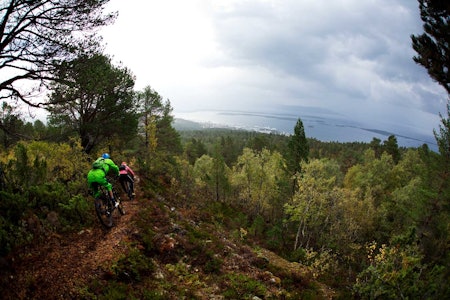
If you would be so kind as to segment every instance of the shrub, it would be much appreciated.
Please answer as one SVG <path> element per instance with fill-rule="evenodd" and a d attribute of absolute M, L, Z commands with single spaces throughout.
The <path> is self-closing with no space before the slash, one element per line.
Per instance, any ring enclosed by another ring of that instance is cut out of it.
<path fill-rule="evenodd" d="M 8 193 L 0 190 L 1 201 L 0 202 L 0 255 L 5 255 L 14 248 L 31 239 L 32 234 L 26 231 L 23 220 L 26 211 L 29 211 L 29 203 L 24 195 Z"/>
<path fill-rule="evenodd" d="M 155 267 L 152 261 L 138 250 L 139 249 L 132 248 L 127 255 L 119 259 L 116 264 L 112 266 L 112 270 L 116 275 L 119 280 L 125 282 L 130 282 L 141 281 L 143 276 L 151 274 L 154 270 Z"/>
<path fill-rule="evenodd" d="M 402 247 L 383 245 L 378 249 L 376 243 L 373 243 L 368 246 L 368 256 L 370 263 L 369 267 L 359 274 L 354 288 L 357 294 L 363 298 L 370 299 L 380 298 L 387 299 L 418 299 L 423 298 L 419 295 L 428 290 L 423 284 L 421 277 L 424 267 L 421 263 L 421 257 L 417 246 L 406 245 Z"/>
<path fill-rule="evenodd" d="M 245 275 L 241 274 L 228 274 L 226 277 L 228 283 L 228 287 L 223 294 L 226 298 L 237 299 L 251 299 L 255 296 L 259 297 L 264 298 L 267 290 L 265 286 L 258 281 L 251 278 Z"/>

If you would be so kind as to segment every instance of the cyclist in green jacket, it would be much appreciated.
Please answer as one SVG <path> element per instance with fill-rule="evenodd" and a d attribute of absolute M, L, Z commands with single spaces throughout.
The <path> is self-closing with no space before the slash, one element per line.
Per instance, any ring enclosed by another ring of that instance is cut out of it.
<path fill-rule="evenodd" d="M 111 199 L 116 207 L 120 204 L 115 201 L 112 191 L 112 184 L 108 182 L 106 176 L 111 170 L 115 176 L 119 176 L 119 169 L 117 165 L 113 161 L 110 157 L 108 153 L 104 153 L 103 155 L 96 160 L 93 164 L 93 168 L 88 172 L 87 176 L 88 186 L 93 192 L 93 196 L 97 199 L 100 195 L 100 191 L 98 187 L 100 185 L 105 187 L 109 193 Z"/>

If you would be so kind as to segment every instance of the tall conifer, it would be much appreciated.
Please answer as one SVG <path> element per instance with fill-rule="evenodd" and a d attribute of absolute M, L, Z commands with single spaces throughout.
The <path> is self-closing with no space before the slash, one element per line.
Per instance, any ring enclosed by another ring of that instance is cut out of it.
<path fill-rule="evenodd" d="M 306 137 L 302 120 L 299 118 L 295 126 L 294 130 L 294 134 L 291 138 L 288 145 L 290 154 L 289 159 L 290 167 L 294 174 L 301 172 L 301 162 L 308 162 L 309 150 L 309 145 Z"/>

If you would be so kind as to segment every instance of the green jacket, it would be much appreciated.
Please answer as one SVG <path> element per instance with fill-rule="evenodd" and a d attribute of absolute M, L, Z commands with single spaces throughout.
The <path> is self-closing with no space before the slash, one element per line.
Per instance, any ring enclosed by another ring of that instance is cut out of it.
<path fill-rule="evenodd" d="M 119 167 L 110 159 L 105 159 L 101 157 L 97 159 L 96 162 L 103 162 L 101 169 L 105 172 L 105 175 L 108 175 L 111 169 L 113 171 L 114 175 L 119 175 Z"/>

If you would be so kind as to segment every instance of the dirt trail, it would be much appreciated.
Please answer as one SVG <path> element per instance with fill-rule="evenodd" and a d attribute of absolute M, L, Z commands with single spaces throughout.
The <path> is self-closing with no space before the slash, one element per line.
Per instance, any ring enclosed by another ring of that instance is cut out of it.
<path fill-rule="evenodd" d="M 7 290 L 10 295 L 2 295 L 2 299 L 69 299 L 78 294 L 77 289 L 87 284 L 94 276 L 104 272 L 109 263 L 125 251 L 125 245 L 134 230 L 130 222 L 139 209 L 142 200 L 131 200 L 122 200 L 126 213 L 122 216 L 116 226 L 108 230 L 103 229 L 99 222 L 93 228 L 84 230 L 67 236 L 53 235 L 44 242 L 23 249 L 12 264 L 13 273 L 9 274 L 7 280 L 9 288 Z M 141 196 L 137 191 L 137 199 Z"/>

